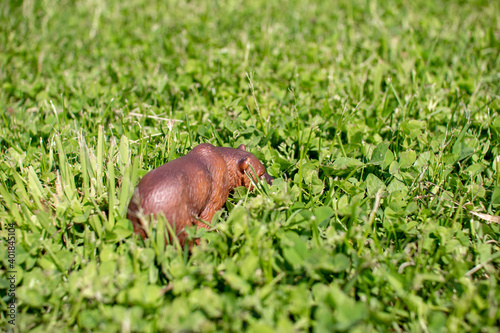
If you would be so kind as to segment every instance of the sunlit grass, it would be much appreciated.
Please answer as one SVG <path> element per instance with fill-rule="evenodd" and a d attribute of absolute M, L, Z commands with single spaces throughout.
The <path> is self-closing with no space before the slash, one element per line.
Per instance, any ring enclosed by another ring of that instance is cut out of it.
<path fill-rule="evenodd" d="M 10 297 L 1 294 L 1 328 L 23 332 L 87 331 L 118 332 L 192 331 L 317 332 L 348 331 L 496 332 L 500 318 L 499 260 L 500 152 L 500 47 L 499 4 L 485 1 L 454 2 L 344 1 L 331 3 L 307 1 L 200 2 L 104 1 L 8 2 L 0 10 L 0 82 L 0 202 L 1 237 L 7 239 L 6 223 L 16 223 L 16 327 L 11 326 L 5 314 Z M 251 193 L 238 188 L 212 222 L 213 231 L 188 229 L 189 234 L 203 239 L 190 253 L 164 241 L 169 228 L 160 222 L 146 241 L 135 237 L 125 209 L 139 179 L 148 171 L 182 155 L 201 142 L 234 147 L 244 143 L 276 179 L 272 186 L 263 183 Z M 7 290 L 7 247 L 0 246 L 2 273 L 0 288 Z"/>

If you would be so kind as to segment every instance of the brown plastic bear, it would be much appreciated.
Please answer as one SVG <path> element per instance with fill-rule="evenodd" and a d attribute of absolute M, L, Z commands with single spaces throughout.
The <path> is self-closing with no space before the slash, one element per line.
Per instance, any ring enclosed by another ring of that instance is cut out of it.
<path fill-rule="evenodd" d="M 147 173 L 139 183 L 129 204 L 127 218 L 133 222 L 134 232 L 145 238 L 147 236 L 143 225 L 144 221 L 151 221 L 149 217 L 163 213 L 175 232 L 181 246 L 185 245 L 186 239 L 185 226 L 209 227 L 199 219 L 210 223 L 215 213 L 225 204 L 230 191 L 240 186 L 244 186 L 250 190 L 252 186 L 252 181 L 247 174 L 253 177 L 255 182 L 259 179 L 265 179 L 270 185 L 274 179 L 266 171 L 262 163 L 252 154 L 246 151 L 245 145 L 240 145 L 238 149 L 214 146 L 205 142 L 197 146 L 186 155 L 171 161 Z M 252 167 L 256 174 L 252 172 Z"/>

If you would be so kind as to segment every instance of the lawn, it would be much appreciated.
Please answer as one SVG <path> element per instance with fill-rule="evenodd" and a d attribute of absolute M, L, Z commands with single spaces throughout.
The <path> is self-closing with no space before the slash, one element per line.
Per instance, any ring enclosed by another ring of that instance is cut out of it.
<path fill-rule="evenodd" d="M 0 330 L 20 332 L 303 332 L 498 332 L 500 317 L 500 1 L 377 1 L 373 0 L 305 1 L 94 0 L 78 1 L 5 1 L 0 6 L 0 261 Z M 139 179 L 152 169 L 183 155 L 203 142 L 235 148 L 242 143 L 265 164 L 275 181 L 271 187 L 261 183 L 252 193 L 239 187 L 212 221 L 212 232 L 187 230 L 192 237 L 202 237 L 201 244 L 190 252 L 165 243 L 166 228 L 160 222 L 146 241 L 136 238 L 126 217 L 127 204 Z"/>

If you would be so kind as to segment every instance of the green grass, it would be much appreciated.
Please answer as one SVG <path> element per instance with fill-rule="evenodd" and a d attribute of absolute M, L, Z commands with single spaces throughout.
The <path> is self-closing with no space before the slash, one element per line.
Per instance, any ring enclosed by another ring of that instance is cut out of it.
<path fill-rule="evenodd" d="M 253 332 L 332 331 L 367 332 L 497 332 L 500 321 L 500 225 L 498 221 L 500 200 L 500 3 L 493 1 L 217 1 L 30 1 L 3 1 L 0 7 L 0 170 L 1 272 L 0 327 L 6 331 L 60 332 L 249 331 Z M 135 237 L 124 214 L 137 181 L 148 171 L 182 155 L 201 142 L 234 147 L 242 143 L 262 160 L 276 180 L 272 187 L 263 185 L 250 194 L 239 188 L 212 222 L 217 232 L 204 232 L 202 244 L 189 254 L 163 242 L 167 229 L 159 226 L 145 243 Z M 16 327 L 8 324 L 7 224 L 16 223 Z"/>

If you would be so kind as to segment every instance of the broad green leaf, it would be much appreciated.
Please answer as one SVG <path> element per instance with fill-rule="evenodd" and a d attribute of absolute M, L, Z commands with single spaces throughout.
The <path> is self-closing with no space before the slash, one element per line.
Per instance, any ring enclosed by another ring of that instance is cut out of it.
<path fill-rule="evenodd" d="M 491 201 L 491 205 L 496 208 L 499 206 L 500 206 L 500 187 L 495 187 L 492 194 Z"/>
<path fill-rule="evenodd" d="M 103 315 L 101 311 L 97 309 L 91 309 L 89 310 L 84 310 L 80 313 L 78 315 L 78 321 L 79 325 L 80 325 L 88 330 L 92 330 L 97 328 L 99 324 L 103 322 Z"/>
<path fill-rule="evenodd" d="M 252 278 L 256 272 L 256 271 L 259 266 L 259 258 L 255 255 L 250 255 L 238 262 L 239 269 L 241 274 L 244 279 L 248 280 Z"/>
<path fill-rule="evenodd" d="M 333 217 L 334 212 L 331 207 L 325 206 L 320 206 L 314 210 L 314 214 L 316 217 L 318 224 L 320 224 L 331 217 L 332 215 Z"/>
<path fill-rule="evenodd" d="M 475 163 L 467 168 L 466 171 L 470 176 L 474 176 L 477 174 L 482 172 L 486 167 L 481 163 Z"/>
<path fill-rule="evenodd" d="M 410 135 L 411 139 L 415 139 L 422 134 L 422 130 L 424 130 L 426 126 L 426 124 L 424 121 L 412 119 L 406 119 L 401 125 L 401 129 L 404 133 Z"/>
<path fill-rule="evenodd" d="M 129 302 L 133 304 L 137 304 L 146 307 L 152 307 L 157 306 L 162 296 L 161 291 L 161 287 L 156 285 L 147 285 L 138 283 L 128 290 L 128 298 Z"/>
<path fill-rule="evenodd" d="M 236 239 L 245 232 L 245 226 L 248 220 L 248 213 L 245 207 L 240 205 L 236 205 L 229 215 L 228 219 L 226 223 L 231 229 L 234 239 Z"/>
<path fill-rule="evenodd" d="M 338 273 L 339 272 L 343 272 L 348 270 L 350 266 L 350 261 L 348 257 L 344 254 L 342 253 L 338 253 L 333 256 L 331 260 L 333 265 L 333 271 Z"/>
<path fill-rule="evenodd" d="M 404 193 L 406 193 L 408 192 L 408 188 L 407 187 L 402 181 L 397 179 L 393 179 L 389 185 L 387 187 L 387 191 L 390 193 L 392 193 L 396 191 L 400 191 Z"/>
<path fill-rule="evenodd" d="M 467 144 L 463 143 L 456 143 L 454 146 L 453 150 L 453 154 L 457 154 L 459 155 L 459 159 L 460 161 L 472 155 L 475 151 L 476 150 L 472 147 L 469 147 Z"/>
<path fill-rule="evenodd" d="M 453 165 L 459 160 L 460 156 L 459 154 L 451 153 L 447 153 L 449 154 L 445 154 L 442 159 L 443 159 L 443 162 L 448 165 Z"/>
<path fill-rule="evenodd" d="M 145 248 L 140 251 L 139 259 L 143 267 L 148 267 L 153 264 L 154 264 L 155 257 L 155 253 L 153 249 L 149 248 Z"/>
<path fill-rule="evenodd" d="M 410 151 L 406 151 L 400 154 L 399 165 L 400 168 L 402 169 L 406 169 L 412 166 L 416 159 L 416 155 L 415 151 L 409 150 Z"/>
<path fill-rule="evenodd" d="M 341 169 L 346 169 L 356 167 L 363 165 L 364 164 L 360 161 L 356 159 L 347 157 L 340 157 L 336 159 L 332 165 L 334 168 Z"/>
<path fill-rule="evenodd" d="M 388 168 L 392 163 L 394 160 L 394 155 L 392 151 L 388 150 L 384 160 L 381 166 L 382 170 L 384 170 Z"/>
<path fill-rule="evenodd" d="M 307 248 L 305 242 L 294 232 L 286 232 L 281 238 L 281 244 L 285 258 L 293 267 L 299 267 L 302 265 L 307 254 Z"/>
<path fill-rule="evenodd" d="M 413 165 L 417 168 L 420 168 L 426 165 L 429 165 L 431 158 L 431 153 L 428 151 L 426 151 L 422 153 L 419 153 L 417 159 Z"/>
<path fill-rule="evenodd" d="M 372 158 L 371 159 L 370 164 L 376 165 L 380 165 L 383 164 L 389 151 L 389 148 L 390 144 L 388 143 L 381 143 L 377 145 L 372 154 Z"/>
<path fill-rule="evenodd" d="M 224 273 L 223 277 L 233 289 L 238 291 L 242 294 L 245 295 L 249 293 L 251 289 L 251 287 L 249 283 L 244 279 L 235 273 L 231 272 L 228 272 Z"/>
<path fill-rule="evenodd" d="M 491 123 L 492 128 L 494 128 L 499 134 L 500 132 L 500 116 L 496 116 Z"/>
<path fill-rule="evenodd" d="M 386 186 L 378 177 L 373 174 L 369 174 L 366 179 L 367 189 L 368 196 L 373 196 L 378 190 L 387 188 L 386 187 Z"/>
<path fill-rule="evenodd" d="M 354 170 L 364 165 L 362 162 L 356 159 L 348 157 L 339 157 L 329 166 L 321 166 L 321 168 L 325 173 L 327 175 L 343 175 L 348 174 Z"/>

